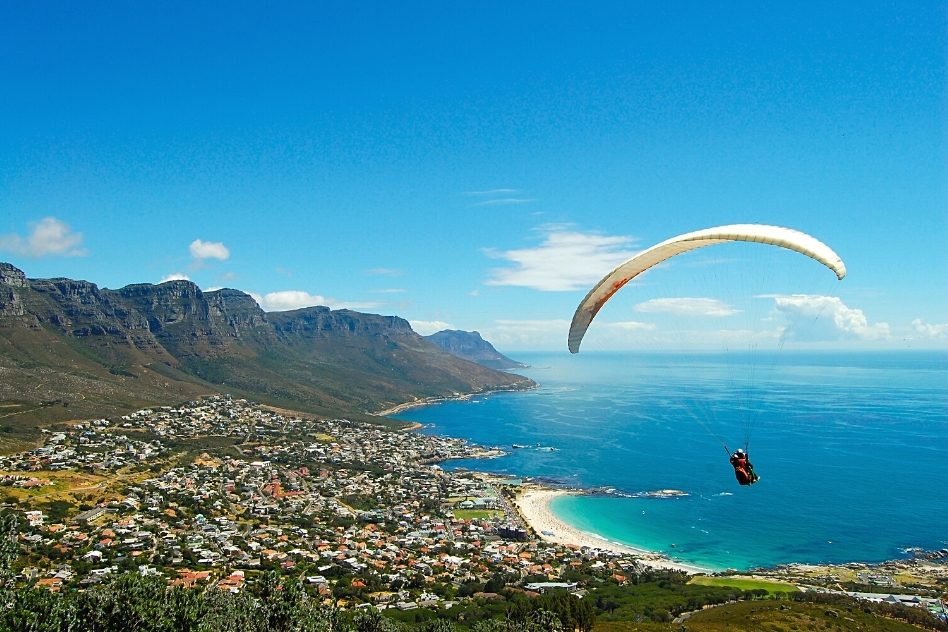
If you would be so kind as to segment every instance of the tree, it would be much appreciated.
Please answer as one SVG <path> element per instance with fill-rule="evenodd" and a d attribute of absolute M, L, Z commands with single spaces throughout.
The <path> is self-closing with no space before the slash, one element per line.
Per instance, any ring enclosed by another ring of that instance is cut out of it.
<path fill-rule="evenodd" d="M 379 611 L 374 608 L 366 608 L 356 614 L 353 621 L 355 628 L 355 632 L 400 632 L 405 629 L 396 622 L 382 615 Z"/>
<path fill-rule="evenodd" d="M 502 591 L 507 584 L 506 577 L 502 572 L 495 572 L 486 584 L 484 591 L 490 593 L 498 593 Z"/>
<path fill-rule="evenodd" d="M 510 618 L 503 620 L 490 620 L 477 623 L 473 628 L 473 632 L 563 632 L 564 628 L 559 619 L 555 614 L 545 611 L 536 611 L 523 620 L 518 621 Z"/>

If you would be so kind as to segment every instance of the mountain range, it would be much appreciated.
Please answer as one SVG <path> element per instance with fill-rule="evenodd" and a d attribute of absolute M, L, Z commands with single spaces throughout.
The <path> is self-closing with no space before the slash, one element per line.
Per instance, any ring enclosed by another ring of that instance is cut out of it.
<path fill-rule="evenodd" d="M 490 368 L 501 370 L 523 368 L 527 366 L 500 353 L 476 331 L 470 332 L 459 330 L 443 330 L 425 337 L 430 341 L 442 349 L 457 356 Z"/>
<path fill-rule="evenodd" d="M 264 312 L 250 295 L 231 288 L 205 292 L 189 280 L 130 285 L 113 291 L 91 283 L 63 278 L 31 279 L 11 264 L 0 263 L 0 442 L 4 433 L 18 435 L 46 422 L 120 414 L 147 405 L 174 404 L 206 394 L 224 392 L 273 406 L 325 415 L 365 416 L 417 399 L 483 391 L 527 389 L 536 385 L 527 378 L 498 371 L 452 355 L 416 333 L 403 318 L 316 307 L 280 312 Z"/>

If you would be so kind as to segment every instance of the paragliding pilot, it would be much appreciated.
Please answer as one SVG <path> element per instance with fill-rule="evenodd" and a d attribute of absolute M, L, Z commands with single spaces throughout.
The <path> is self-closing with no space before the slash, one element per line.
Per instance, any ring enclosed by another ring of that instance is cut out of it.
<path fill-rule="evenodd" d="M 730 462 L 734 469 L 736 477 L 740 485 L 745 486 L 751 485 L 758 481 L 759 477 L 754 471 L 753 466 L 749 460 L 748 454 L 743 449 L 739 448 L 736 452 L 731 455 Z"/>

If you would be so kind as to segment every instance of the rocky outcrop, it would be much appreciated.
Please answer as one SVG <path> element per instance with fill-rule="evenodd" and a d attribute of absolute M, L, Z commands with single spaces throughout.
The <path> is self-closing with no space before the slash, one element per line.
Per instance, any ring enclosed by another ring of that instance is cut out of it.
<path fill-rule="evenodd" d="M 28 287 L 28 282 L 25 275 L 22 271 L 8 263 L 0 262 L 0 318 L 4 318 L 21 320 L 27 314 L 20 295 L 23 289 Z M 33 325 L 36 319 L 29 319 Z"/>
<path fill-rule="evenodd" d="M 6 285 L 12 287 L 27 287 L 28 283 L 24 272 L 9 263 L 0 262 L 0 285 Z"/>
<path fill-rule="evenodd" d="M 25 274 L 21 271 L 10 264 L 0 263 L 0 317 L 4 316 L 9 317 L 21 317 L 26 313 L 16 288 L 24 288 L 27 284 Z"/>

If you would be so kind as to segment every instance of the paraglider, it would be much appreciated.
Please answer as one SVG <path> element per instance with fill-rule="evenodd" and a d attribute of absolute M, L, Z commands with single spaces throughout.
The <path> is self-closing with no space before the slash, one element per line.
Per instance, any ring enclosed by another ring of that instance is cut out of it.
<path fill-rule="evenodd" d="M 759 476 L 754 472 L 754 468 L 749 459 L 749 457 L 743 449 L 739 448 L 730 456 L 730 462 L 734 469 L 736 478 L 740 485 L 747 486 L 754 484 L 759 480 Z"/>
<path fill-rule="evenodd" d="M 569 333 L 568 344 L 571 353 L 578 353 L 584 336 L 593 319 L 606 302 L 620 289 L 635 277 L 660 263 L 685 252 L 717 244 L 736 241 L 753 242 L 780 247 L 795 251 L 814 259 L 832 270 L 841 281 L 846 275 L 846 268 L 840 257 L 826 245 L 814 238 L 796 230 L 773 226 L 740 224 L 700 230 L 669 239 L 639 253 L 617 267 L 603 278 L 586 296 L 577 308 L 572 320 Z"/>
<path fill-rule="evenodd" d="M 633 279 L 650 269 L 672 258 L 684 253 L 709 246 L 731 242 L 747 242 L 758 243 L 797 252 L 818 262 L 833 272 L 840 281 L 846 276 L 846 267 L 840 257 L 828 246 L 810 235 L 788 228 L 766 225 L 738 224 L 705 229 L 680 235 L 664 241 L 637 254 L 618 266 L 606 275 L 594 286 L 580 303 L 573 316 L 568 337 L 568 348 L 572 354 L 578 353 L 586 333 L 597 314 L 615 294 Z M 719 439 L 727 451 L 740 485 L 751 485 L 759 479 L 749 462 L 746 452 L 749 430 L 745 430 L 745 448 L 732 454 L 725 444 Z M 661 304 L 669 298 L 661 298 L 652 304 Z M 677 299 L 695 302 L 711 299 Z M 699 424 L 706 425 L 698 418 Z"/>

